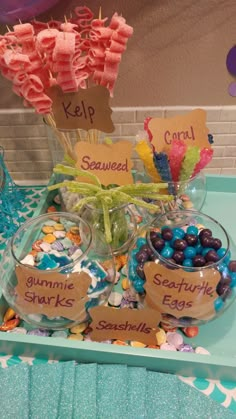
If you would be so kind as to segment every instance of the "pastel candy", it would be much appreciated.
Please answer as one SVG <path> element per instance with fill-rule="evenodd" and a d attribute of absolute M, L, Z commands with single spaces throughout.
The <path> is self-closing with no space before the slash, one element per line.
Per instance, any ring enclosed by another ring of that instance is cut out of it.
<path fill-rule="evenodd" d="M 168 344 L 172 345 L 173 346 L 177 349 L 179 349 L 183 343 L 183 336 L 180 334 L 176 332 L 167 332 L 167 340 Z"/>
<path fill-rule="evenodd" d="M 27 265 L 34 266 L 35 264 L 34 258 L 33 255 L 28 254 L 28 255 L 25 256 L 24 259 L 21 260 L 21 263 L 25 265 Z"/>
<path fill-rule="evenodd" d="M 175 346 L 168 343 L 163 343 L 165 344 L 160 345 L 160 349 L 163 350 L 171 351 L 175 351 L 177 350 Z"/>
<path fill-rule="evenodd" d="M 52 234 L 48 234 L 44 236 L 42 240 L 47 243 L 52 244 L 55 240 L 56 242 L 56 237 Z"/>
<path fill-rule="evenodd" d="M 121 294 L 117 292 L 112 292 L 110 295 L 109 300 L 108 298 L 108 303 L 113 306 L 117 307 L 120 306 L 122 298 L 122 294 Z"/>
<path fill-rule="evenodd" d="M 50 252 L 51 248 L 51 245 L 49 243 L 43 242 L 40 244 L 40 249 L 47 253 Z"/>
<path fill-rule="evenodd" d="M 59 251 L 60 252 L 64 250 L 64 246 L 63 245 L 60 241 L 56 240 L 51 246 L 52 249 L 55 250 Z"/>
<path fill-rule="evenodd" d="M 58 239 L 63 238 L 61 239 L 65 238 L 66 233 L 65 231 L 57 230 L 59 231 L 55 230 L 53 234 L 54 234 L 54 236 Z"/>

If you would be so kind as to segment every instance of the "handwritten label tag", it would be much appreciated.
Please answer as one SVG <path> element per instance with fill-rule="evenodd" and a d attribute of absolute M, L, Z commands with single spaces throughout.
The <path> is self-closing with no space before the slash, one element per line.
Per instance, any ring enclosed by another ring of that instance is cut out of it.
<path fill-rule="evenodd" d="M 183 140 L 187 146 L 197 146 L 201 148 L 211 148 L 208 139 L 208 134 L 209 130 L 206 126 L 206 112 L 201 109 L 196 109 L 184 115 L 181 115 L 170 118 L 152 118 L 148 124 L 148 128 L 153 136 L 152 143 L 155 148 L 156 152 L 167 152 L 171 148 L 172 140 L 176 139 L 179 140 Z"/>
<path fill-rule="evenodd" d="M 77 142 L 74 149 L 77 160 L 76 167 L 80 169 L 85 170 L 97 176 L 103 185 L 114 184 L 120 185 L 131 184 L 133 183 L 133 178 L 131 173 L 131 169 L 133 164 L 131 159 L 132 149 L 133 147 L 131 142 L 127 141 L 120 141 L 113 144 L 91 144 L 87 142 Z M 84 183 L 84 177 L 83 180 L 81 179 Z"/>
<path fill-rule="evenodd" d="M 108 90 L 103 86 L 97 86 L 86 89 L 79 89 L 78 92 L 68 93 L 64 93 L 59 86 L 53 86 L 47 93 L 53 101 L 52 108 L 57 128 L 63 130 L 68 130 L 81 128 L 85 130 L 96 129 L 106 133 L 110 133 L 114 131 L 114 126 L 111 117 L 112 110 L 109 106 L 109 101 L 110 95 Z"/>
<path fill-rule="evenodd" d="M 138 341 L 150 345 L 157 345 L 156 334 L 158 331 L 158 325 L 162 316 L 154 310 L 150 309 L 135 310 L 126 308 L 117 310 L 109 307 L 100 306 L 91 309 L 90 314 L 92 318 L 91 328 L 93 329 L 90 336 L 93 341 L 103 341 L 109 339 L 118 339 L 123 341 L 128 340 Z"/>
<path fill-rule="evenodd" d="M 199 272 L 187 272 L 182 269 L 171 270 L 160 264 L 153 262 L 149 262 L 144 265 L 144 270 L 146 278 L 146 282 L 144 287 L 146 291 L 146 295 L 145 299 L 147 304 L 152 308 L 163 314 L 170 314 L 178 318 L 186 316 L 204 320 L 208 320 L 214 317 L 215 313 L 214 305 L 214 301 L 218 296 L 216 289 L 218 283 L 222 275 L 215 269 L 204 269 L 200 277 Z"/>
<path fill-rule="evenodd" d="M 91 283 L 91 278 L 86 272 L 68 274 L 65 280 L 66 275 L 50 271 L 47 273 L 24 266 L 17 266 L 15 270 L 18 282 L 18 283 L 15 289 L 16 295 L 16 303 L 22 312 L 26 314 L 43 314 L 49 317 L 60 316 L 73 320 L 83 319 L 85 316 L 85 304 L 88 300 L 87 293 L 89 287 Z"/>

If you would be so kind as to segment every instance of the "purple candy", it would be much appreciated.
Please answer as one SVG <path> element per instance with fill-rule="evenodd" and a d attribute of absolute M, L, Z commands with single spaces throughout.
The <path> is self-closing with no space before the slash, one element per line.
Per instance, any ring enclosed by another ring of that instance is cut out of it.
<path fill-rule="evenodd" d="M 194 351 L 194 350 L 191 345 L 184 343 L 180 346 L 179 351 L 182 352 L 188 352 L 193 353 Z"/>
<path fill-rule="evenodd" d="M 52 249 L 55 250 L 59 251 L 59 252 L 64 250 L 64 248 L 63 244 L 59 241 L 55 241 L 51 246 Z"/>
<path fill-rule="evenodd" d="M 75 245 L 73 246 L 71 246 L 68 250 L 68 256 L 72 256 L 75 252 L 78 248 L 79 250 L 79 247 Z"/>
<path fill-rule="evenodd" d="M 27 332 L 28 335 L 43 336 L 45 336 L 46 337 L 50 335 L 50 332 L 48 330 L 40 329 L 34 329 Z"/>
<path fill-rule="evenodd" d="M 234 82 L 233 82 L 229 84 L 228 88 L 228 92 L 231 96 L 235 97 L 236 95 L 236 83 Z"/>
<path fill-rule="evenodd" d="M 226 61 L 226 65 L 228 70 L 232 75 L 236 75 L 236 46 L 233 46 L 229 51 L 227 55 Z"/>

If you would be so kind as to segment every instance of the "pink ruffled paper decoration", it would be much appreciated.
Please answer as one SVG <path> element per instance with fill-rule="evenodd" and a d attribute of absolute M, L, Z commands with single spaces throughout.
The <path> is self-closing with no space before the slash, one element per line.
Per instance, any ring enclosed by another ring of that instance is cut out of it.
<path fill-rule="evenodd" d="M 192 177 L 193 177 L 203 169 L 205 168 L 208 163 L 212 160 L 213 154 L 213 149 L 211 149 L 203 148 L 200 152 L 200 159 L 198 163 L 196 165 L 194 169 L 194 171 Z"/>
<path fill-rule="evenodd" d="M 181 140 L 179 140 L 173 139 L 169 155 L 169 163 L 173 182 L 177 182 L 179 179 L 179 177 L 182 164 L 187 148 L 187 146 L 185 142 Z"/>

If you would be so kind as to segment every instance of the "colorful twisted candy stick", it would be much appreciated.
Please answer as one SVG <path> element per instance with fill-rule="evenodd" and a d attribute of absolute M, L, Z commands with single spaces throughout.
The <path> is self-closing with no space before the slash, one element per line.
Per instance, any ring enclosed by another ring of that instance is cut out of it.
<path fill-rule="evenodd" d="M 200 158 L 199 162 L 195 165 L 194 171 L 192 177 L 193 177 L 198 173 L 212 160 L 213 154 L 213 149 L 211 149 L 203 148 L 200 152 Z"/>
<path fill-rule="evenodd" d="M 145 167 L 148 174 L 153 180 L 155 182 L 160 182 L 162 177 L 158 174 L 153 161 L 153 154 L 151 149 L 148 144 L 144 141 L 140 141 L 136 146 L 135 149 L 138 154 L 140 158 L 143 162 Z"/>
<path fill-rule="evenodd" d="M 193 146 L 195 147 L 190 147 L 188 148 L 186 153 L 184 159 L 181 169 L 180 173 L 180 177 L 179 179 L 180 181 L 184 181 L 190 179 L 191 176 L 197 163 L 199 162 L 200 156 L 200 151 L 199 147 Z"/>
<path fill-rule="evenodd" d="M 156 169 L 161 177 L 162 181 L 167 182 L 172 182 L 172 178 L 169 164 L 168 157 L 166 153 L 160 152 L 161 153 L 154 152 L 153 157 L 153 161 L 156 168 Z M 174 190 L 173 186 L 169 185 L 168 188 L 170 193 L 173 194 L 174 194 Z"/>
<path fill-rule="evenodd" d="M 185 142 L 181 140 L 173 139 L 169 155 L 169 161 L 172 178 L 175 182 L 179 180 L 179 178 L 181 167 L 187 148 L 187 146 Z"/>

